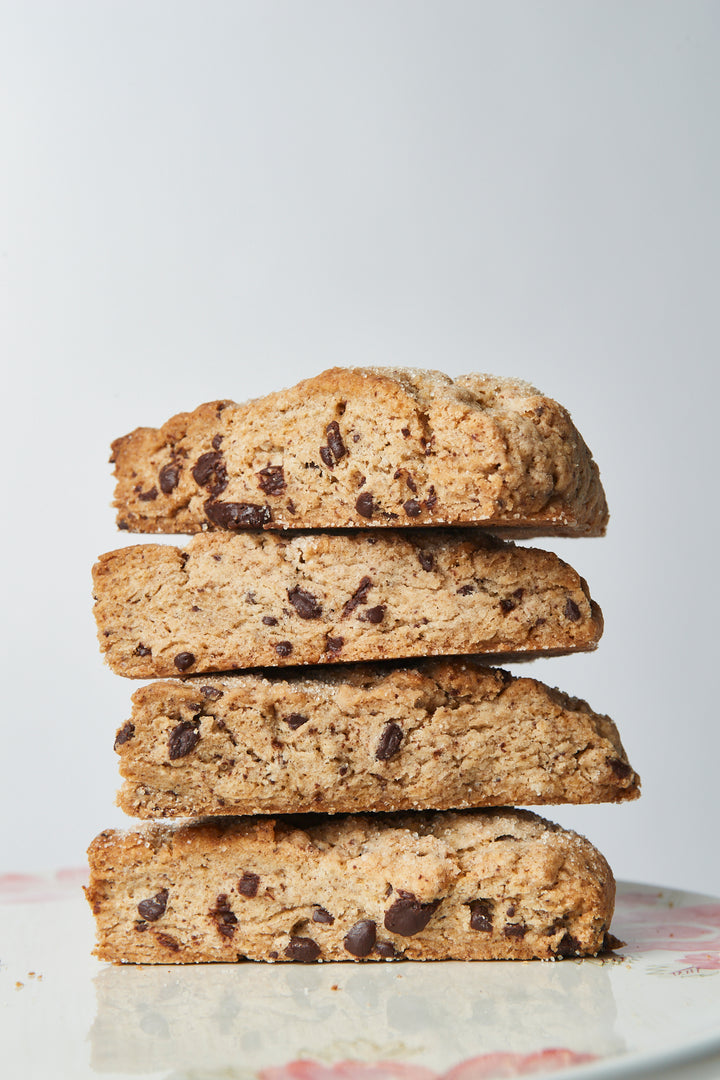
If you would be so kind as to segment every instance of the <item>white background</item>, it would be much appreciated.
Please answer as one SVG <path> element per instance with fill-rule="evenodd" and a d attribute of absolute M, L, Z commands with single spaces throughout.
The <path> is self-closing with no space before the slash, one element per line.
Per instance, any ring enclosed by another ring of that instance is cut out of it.
<path fill-rule="evenodd" d="M 587 578 L 606 615 L 606 634 L 596 654 L 537 662 L 531 672 L 612 714 L 645 787 L 640 802 L 624 806 L 549 808 L 548 815 L 591 836 L 621 877 L 720 893 L 716 784 L 720 759 L 717 707 L 716 439 L 720 238 L 720 7 L 717 3 L 616 0 L 499 1 L 345 0 L 19 0 L 1 5 L 0 78 L 3 82 L 2 197 L 3 510 L 2 609 L 7 616 L 0 728 L 0 870 L 82 865 L 86 843 L 103 827 L 119 823 L 114 731 L 127 717 L 132 683 L 110 674 L 98 655 L 91 612 L 90 567 L 99 552 L 143 539 L 115 533 L 108 449 L 111 438 L 219 396 L 243 401 L 335 365 L 392 364 L 521 375 L 568 406 L 600 464 L 613 515 L 607 538 L 554 544 Z"/>

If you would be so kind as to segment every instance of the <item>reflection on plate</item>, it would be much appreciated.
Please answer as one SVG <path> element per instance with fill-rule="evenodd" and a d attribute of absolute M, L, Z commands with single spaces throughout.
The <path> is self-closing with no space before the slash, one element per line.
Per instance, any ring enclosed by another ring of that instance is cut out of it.
<path fill-rule="evenodd" d="M 92 922 L 75 878 L 67 875 L 50 879 L 0 878 L 4 935 L 1 977 L 4 1058 L 24 1080 L 40 1077 L 151 1077 L 173 1080 L 461 1080 L 527 1075 L 616 1078 L 652 1069 L 654 1065 L 720 1049 L 720 900 L 635 885 L 620 885 L 613 932 L 628 943 L 613 958 L 551 962 L 406 963 L 265 966 L 260 964 L 112 968 L 91 959 Z"/>

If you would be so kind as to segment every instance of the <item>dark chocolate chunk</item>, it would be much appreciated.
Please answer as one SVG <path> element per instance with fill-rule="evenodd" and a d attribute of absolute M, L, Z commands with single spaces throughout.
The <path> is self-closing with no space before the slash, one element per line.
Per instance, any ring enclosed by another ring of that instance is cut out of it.
<path fill-rule="evenodd" d="M 362 516 L 368 519 L 372 518 L 375 507 L 372 492 L 363 492 L 358 497 L 355 504 L 357 512 Z"/>
<path fill-rule="evenodd" d="M 287 591 L 288 598 L 291 603 L 300 617 L 307 620 L 319 618 L 322 614 L 322 606 L 313 594 L 300 588 L 298 585 L 292 589 Z"/>
<path fill-rule="evenodd" d="M 147 922 L 143 921 L 136 921 L 134 924 L 134 929 L 138 932 L 143 932 L 147 931 L 148 927 Z"/>
<path fill-rule="evenodd" d="M 194 479 L 199 486 L 206 486 L 213 476 L 217 476 L 217 471 L 219 467 L 223 466 L 223 458 L 221 452 L 211 452 L 201 454 L 192 470 L 192 475 Z"/>
<path fill-rule="evenodd" d="M 181 467 L 178 463 L 173 461 L 159 470 L 159 482 L 161 491 L 165 494 L 170 494 L 179 483 L 179 476 Z"/>
<path fill-rule="evenodd" d="M 472 594 L 475 590 L 475 586 L 471 583 L 467 583 L 456 590 L 457 594 L 462 596 L 466 596 Z"/>
<path fill-rule="evenodd" d="M 185 756 L 193 750 L 200 740 L 200 733 L 198 729 L 199 719 L 181 721 L 172 731 L 168 739 L 169 757 L 171 761 Z"/>
<path fill-rule="evenodd" d="M 434 486 L 431 485 L 428 490 L 428 494 L 425 500 L 425 504 L 426 508 L 430 511 L 434 508 L 437 503 L 438 499 L 435 491 Z"/>
<path fill-rule="evenodd" d="M 342 618 L 348 617 L 355 609 L 358 605 L 367 603 L 367 595 L 369 591 L 373 586 L 373 582 L 370 577 L 364 576 L 361 580 L 357 588 L 350 598 L 343 607 Z"/>
<path fill-rule="evenodd" d="M 224 937 L 228 938 L 232 938 L 235 932 L 238 921 L 237 917 L 230 907 L 227 895 L 225 893 L 217 895 L 215 907 L 209 914 L 214 920 L 219 933 Z"/>
<path fill-rule="evenodd" d="M 485 899 L 479 899 L 469 902 L 470 914 L 470 926 L 473 930 L 485 932 L 491 932 L 493 928 L 492 915 L 494 906 L 492 901 Z"/>
<path fill-rule="evenodd" d="M 334 924 L 335 920 L 334 916 L 329 913 L 324 907 L 318 906 L 313 910 L 312 920 L 317 923 L 330 925 Z"/>
<path fill-rule="evenodd" d="M 422 509 L 418 501 L 414 499 L 409 499 L 403 504 L 403 508 L 407 516 L 415 518 L 421 514 Z"/>
<path fill-rule="evenodd" d="M 138 902 L 137 909 L 139 914 L 143 920 L 152 922 L 157 920 L 165 913 L 169 894 L 167 889 L 163 889 L 152 897 Z"/>
<path fill-rule="evenodd" d="M 438 900 L 423 904 L 412 894 L 403 892 L 400 898 L 394 902 L 385 914 L 384 921 L 385 928 L 391 932 L 406 937 L 412 936 L 425 929 L 431 917 L 442 901 Z"/>
<path fill-rule="evenodd" d="M 152 649 L 148 647 L 141 643 L 139 643 L 136 647 L 134 651 L 134 655 L 139 656 L 145 656 L 152 655 Z"/>
<path fill-rule="evenodd" d="M 632 774 L 633 770 L 629 764 L 617 758 L 608 759 L 608 763 L 614 774 L 621 780 L 628 778 Z"/>
<path fill-rule="evenodd" d="M 609 932 L 606 932 L 604 936 L 602 951 L 604 952 L 611 952 L 617 949 L 624 947 L 626 943 Z"/>
<path fill-rule="evenodd" d="M 283 641 L 277 643 L 274 647 L 276 652 L 279 657 L 284 658 L 290 655 L 293 650 L 293 646 L 291 642 L 287 641 Z"/>
<path fill-rule="evenodd" d="M 181 652 L 174 657 L 174 664 L 179 671 L 183 672 L 189 669 L 195 662 L 195 656 L 190 652 Z"/>
<path fill-rule="evenodd" d="M 258 475 L 258 482 L 259 486 L 264 493 L 271 496 L 276 496 L 282 494 L 286 487 L 283 466 L 280 465 L 276 466 L 268 466 L 259 471 Z"/>
<path fill-rule="evenodd" d="M 375 945 L 375 950 L 379 955 L 385 959 L 392 959 L 396 958 L 400 955 L 397 951 L 395 947 L 391 942 L 383 941 L 377 941 Z"/>
<path fill-rule="evenodd" d="M 277 960 L 279 956 L 278 952 L 274 950 L 273 949 L 268 955 L 271 960 Z"/>
<path fill-rule="evenodd" d="M 214 450 L 219 450 L 221 444 L 223 440 L 223 435 L 218 433 L 213 438 L 211 444 Z"/>
<path fill-rule="evenodd" d="M 291 515 L 296 515 L 296 508 L 293 500 L 289 499 L 286 504 L 286 508 Z"/>
<path fill-rule="evenodd" d="M 403 731 L 399 724 L 391 721 L 385 724 L 377 747 L 375 753 L 376 760 L 386 761 L 393 757 L 399 750 L 403 737 Z"/>
<path fill-rule="evenodd" d="M 421 566 L 424 571 L 429 572 L 433 570 L 435 563 L 433 554 L 425 551 L 418 551 L 418 558 Z"/>
<path fill-rule="evenodd" d="M 292 713 L 284 718 L 285 721 L 292 730 L 297 730 L 299 727 L 308 722 L 309 718 L 297 713 Z"/>
<path fill-rule="evenodd" d="M 504 614 L 507 614 L 515 609 L 516 606 L 515 601 L 509 598 L 502 598 L 499 602 L 499 606 Z"/>
<path fill-rule="evenodd" d="M 157 487 L 154 486 L 146 492 L 139 492 L 138 497 L 139 501 L 151 501 L 156 499 L 158 495 Z"/>
<path fill-rule="evenodd" d="M 268 616 L 263 616 L 262 621 L 263 624 L 269 626 L 274 626 L 278 624 L 278 620 L 276 617 L 267 615 Z"/>
<path fill-rule="evenodd" d="M 238 886 L 238 892 L 242 895 L 248 898 L 252 898 L 257 895 L 260 879 L 259 875 L 250 871 L 245 871 L 239 881 Z"/>
<path fill-rule="evenodd" d="M 507 923 L 503 928 L 503 933 L 505 937 L 512 938 L 524 938 L 528 928 L 524 923 Z"/>
<path fill-rule="evenodd" d="M 348 932 L 343 941 L 343 945 L 346 951 L 359 958 L 367 956 L 372 950 L 376 941 L 376 924 L 373 920 L 365 919 L 354 924 Z"/>
<path fill-rule="evenodd" d="M 414 494 L 417 493 L 417 485 L 414 480 L 410 473 L 406 474 L 406 482 L 407 486 Z"/>
<path fill-rule="evenodd" d="M 580 954 L 581 948 L 579 941 L 566 932 L 561 939 L 556 950 L 556 955 L 566 958 L 576 956 Z"/>
<path fill-rule="evenodd" d="M 156 931 L 155 938 L 158 944 L 173 951 L 179 951 L 180 946 L 177 940 L 170 935 Z"/>
<path fill-rule="evenodd" d="M 404 438 L 409 438 L 411 433 L 409 428 L 405 427 L 401 428 L 401 434 L 402 434 Z"/>
<path fill-rule="evenodd" d="M 347 450 L 340 433 L 339 425 L 336 421 L 332 421 L 326 428 L 327 443 L 337 462 L 347 453 Z"/>
<path fill-rule="evenodd" d="M 114 743 L 114 749 L 117 750 L 119 746 L 124 744 L 134 737 L 135 727 L 133 723 L 128 721 L 117 731 Z"/>
<path fill-rule="evenodd" d="M 211 523 L 222 529 L 235 530 L 246 528 L 259 528 L 269 523 L 272 519 L 272 513 L 269 506 L 249 503 L 220 502 L 210 499 L 204 503 L 205 514 Z"/>
<path fill-rule="evenodd" d="M 325 446 L 321 446 L 319 449 L 319 453 L 324 464 L 330 469 L 334 469 L 334 463 L 332 453 L 329 447 Z"/>
<path fill-rule="evenodd" d="M 518 601 L 518 602 L 522 601 L 524 593 L 524 588 L 518 588 L 512 592 L 512 597 Z"/>
<path fill-rule="evenodd" d="M 571 598 L 567 598 L 567 599 L 564 611 L 565 617 L 574 622 L 581 620 L 581 613 L 579 607 Z"/>
<path fill-rule="evenodd" d="M 329 652 L 340 652 L 344 644 L 344 638 L 339 636 L 335 637 L 327 635 L 326 640 L 326 650 Z"/>
<path fill-rule="evenodd" d="M 364 620 L 373 624 L 378 624 L 383 621 L 386 609 L 382 604 L 368 609 L 364 616 Z"/>
<path fill-rule="evenodd" d="M 289 959 L 297 962 L 308 963 L 313 962 L 319 958 L 321 951 L 317 943 L 312 939 L 304 937 L 291 937 L 289 942 L 284 951 L 284 955 Z"/>
<path fill-rule="evenodd" d="M 206 699 L 215 701 L 220 699 L 224 693 L 222 690 L 208 685 L 200 687 L 200 691 Z"/>

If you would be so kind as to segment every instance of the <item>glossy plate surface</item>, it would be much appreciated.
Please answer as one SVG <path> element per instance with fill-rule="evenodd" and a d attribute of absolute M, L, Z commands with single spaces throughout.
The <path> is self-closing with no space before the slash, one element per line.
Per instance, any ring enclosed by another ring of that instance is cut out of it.
<path fill-rule="evenodd" d="M 720 899 L 621 882 L 612 933 L 628 943 L 611 959 L 550 962 L 418 963 L 295 965 L 236 964 L 187 967 L 112 967 L 92 959 L 93 923 L 80 889 L 82 872 L 62 872 L 54 877 L 0 876 L 0 1035 L 6 1075 L 24 1078 L 149 1077 L 167 1080 L 482 1080 L 486 1078 L 531 1075 L 577 1078 L 613 1078 L 656 1074 L 660 1066 L 674 1066 L 668 1077 L 720 1077 Z"/>

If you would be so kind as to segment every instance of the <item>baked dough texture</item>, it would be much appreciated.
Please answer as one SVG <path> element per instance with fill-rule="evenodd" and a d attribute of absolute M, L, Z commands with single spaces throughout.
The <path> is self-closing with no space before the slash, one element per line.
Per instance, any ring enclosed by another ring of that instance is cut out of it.
<path fill-rule="evenodd" d="M 142 818 L 301 813 L 305 812 L 344 813 L 495 806 L 619 802 L 639 796 L 639 778 L 630 765 L 614 724 L 582 702 L 529 678 L 517 678 L 468 658 L 385 665 L 306 669 L 154 682 L 135 691 L 131 717 L 117 732 L 115 746 L 125 782 L 117 802 L 126 813 Z"/>
<path fill-rule="evenodd" d="M 476 810 L 435 814 L 349 816 L 284 819 L 226 818 L 180 825 L 154 824 L 128 832 L 105 831 L 89 848 L 91 876 L 86 892 L 98 925 L 97 957 L 105 961 L 166 964 L 242 960 L 293 961 L 421 959 L 529 959 L 595 955 L 604 948 L 614 906 L 614 878 L 605 860 L 588 841 L 527 811 Z"/>
<path fill-rule="evenodd" d="M 477 525 L 523 535 L 601 536 L 606 530 L 608 510 L 597 466 L 566 410 L 525 382 L 476 373 L 452 379 L 439 372 L 407 369 L 335 368 L 290 388 L 244 404 L 217 400 L 171 418 L 161 429 L 141 428 L 113 442 L 112 455 L 117 481 L 114 503 L 120 528 L 142 533 L 192 533 L 209 529 L 233 530 L 262 527 L 276 529 L 443 525 Z"/>
<path fill-rule="evenodd" d="M 602 615 L 579 574 L 554 554 L 497 540 L 480 530 L 427 529 L 315 534 L 258 532 L 198 534 L 182 549 L 165 545 L 136 545 L 103 555 L 94 568 L 95 610 L 100 646 L 114 672 L 136 679 L 276 665 L 331 663 L 459 653 L 548 654 L 593 649 L 602 633 Z"/>

